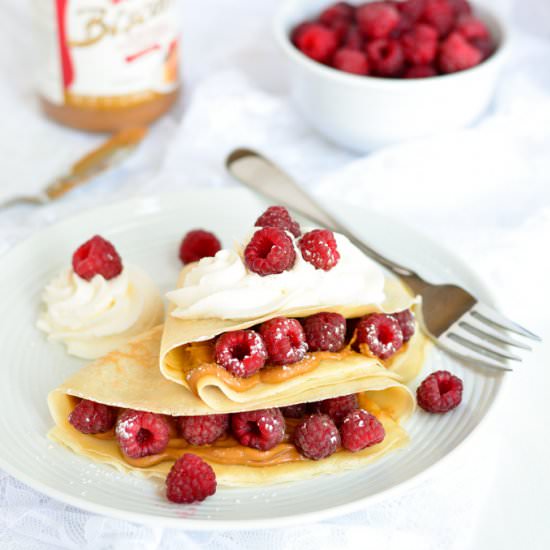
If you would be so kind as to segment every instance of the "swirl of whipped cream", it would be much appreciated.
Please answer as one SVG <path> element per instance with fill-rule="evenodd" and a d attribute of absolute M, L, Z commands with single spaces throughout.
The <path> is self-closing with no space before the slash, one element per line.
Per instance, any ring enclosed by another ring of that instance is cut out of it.
<path fill-rule="evenodd" d="M 126 265 L 121 274 L 109 281 L 98 274 L 88 281 L 80 277 L 70 268 L 63 271 L 47 285 L 43 294 L 44 310 L 40 315 L 36 326 L 48 334 L 49 339 L 65 343 L 68 353 L 82 358 L 91 359 L 96 358 L 116 349 L 133 337 L 162 322 L 164 307 L 160 294 L 154 283 L 146 273 L 137 267 Z"/>
<path fill-rule="evenodd" d="M 244 246 L 238 244 L 232 249 L 223 249 L 213 257 L 203 258 L 184 275 L 178 289 L 168 293 L 167 297 L 175 306 L 171 313 L 173 317 L 184 319 L 217 318 L 226 319 L 249 319 L 285 310 L 321 306 L 336 306 L 381 304 L 384 299 L 384 276 L 380 267 L 362 253 L 345 236 L 335 233 L 340 259 L 336 266 L 329 271 L 317 269 L 303 259 L 298 248 L 294 267 L 280 274 L 263 277 L 248 270 L 243 259 Z"/>

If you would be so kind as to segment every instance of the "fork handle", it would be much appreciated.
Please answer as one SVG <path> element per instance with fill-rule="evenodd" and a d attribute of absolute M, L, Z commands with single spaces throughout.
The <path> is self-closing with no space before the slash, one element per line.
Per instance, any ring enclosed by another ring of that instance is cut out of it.
<path fill-rule="evenodd" d="M 259 153 L 249 149 L 241 148 L 234 151 L 227 157 L 226 162 L 227 169 L 235 178 L 254 191 L 279 204 L 283 205 L 308 218 L 319 225 L 327 227 L 344 235 L 366 254 L 404 280 L 416 292 L 425 284 L 415 272 L 385 257 L 373 249 L 356 236 L 353 232 L 324 209 L 321 205 L 294 182 L 290 177 L 271 161 Z"/>

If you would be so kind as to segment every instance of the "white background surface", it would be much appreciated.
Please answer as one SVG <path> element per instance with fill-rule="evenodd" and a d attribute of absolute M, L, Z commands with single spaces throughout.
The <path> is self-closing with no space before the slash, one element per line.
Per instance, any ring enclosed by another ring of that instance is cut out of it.
<path fill-rule="evenodd" d="M 512 55 L 496 95 L 493 108 L 477 127 L 458 133 L 387 149 L 360 159 L 336 148 L 312 133 L 286 101 L 284 67 L 270 37 L 269 21 L 277 1 L 229 0 L 184 1 L 184 41 L 183 62 L 186 91 L 177 111 L 157 124 L 137 154 L 121 168 L 57 204 L 39 209 L 22 208 L 0 213 L 0 251 L 4 251 L 33 231 L 69 214 L 139 193 L 154 193 L 190 186 L 216 186 L 232 184 L 223 169 L 222 160 L 233 146 L 249 145 L 262 149 L 326 201 L 333 195 L 396 215 L 453 249 L 493 286 L 505 312 L 544 337 L 546 341 L 510 378 L 509 390 L 492 419 L 455 458 L 430 479 L 401 495 L 352 515 L 308 527 L 268 531 L 201 534 L 149 528 L 87 514 L 36 493 L 0 472 L 0 548 L 61 548 L 298 548 L 371 547 L 392 549 L 549 548 L 548 495 L 550 491 L 550 455 L 548 442 L 550 378 L 550 335 L 548 277 L 550 262 L 550 4 L 545 0 L 485 0 L 510 19 L 514 30 Z M 0 192 L 5 194 L 40 187 L 100 139 L 55 126 L 41 118 L 36 107 L 31 69 L 34 56 L 28 0 L 4 0 L 0 29 Z M 6 319 L 1 330 L 10 330 Z"/>

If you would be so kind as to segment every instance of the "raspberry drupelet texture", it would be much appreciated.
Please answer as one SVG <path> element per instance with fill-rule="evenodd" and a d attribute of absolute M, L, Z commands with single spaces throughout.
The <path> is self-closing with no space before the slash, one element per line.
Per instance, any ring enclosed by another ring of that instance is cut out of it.
<path fill-rule="evenodd" d="M 358 400 L 355 394 L 343 396 L 331 398 L 318 402 L 318 411 L 327 415 L 332 419 L 336 426 L 339 426 L 345 417 L 352 411 L 358 408 Z"/>
<path fill-rule="evenodd" d="M 426 0 L 406 0 L 396 4 L 396 7 L 400 10 L 401 14 L 412 22 L 416 22 L 421 16 L 425 8 Z"/>
<path fill-rule="evenodd" d="M 432 27 L 426 24 L 419 23 L 414 26 L 413 29 L 403 34 L 401 38 L 401 43 L 405 60 L 414 65 L 428 65 L 432 63 L 436 56 L 438 44 L 438 35 L 436 30 Z"/>
<path fill-rule="evenodd" d="M 372 73 L 378 76 L 385 77 L 396 77 L 402 72 L 405 62 L 403 50 L 399 41 L 395 39 L 378 39 L 372 41 L 367 44 L 367 55 L 369 60 Z"/>
<path fill-rule="evenodd" d="M 396 6 L 392 4 L 384 2 L 373 2 L 360 5 L 357 9 L 356 14 L 358 24 L 362 32 L 368 37 L 372 39 L 384 38 L 388 37 L 393 30 L 398 26 L 400 19 L 400 14 Z"/>
<path fill-rule="evenodd" d="M 273 227 L 288 231 L 294 235 L 294 237 L 299 237 L 301 234 L 301 230 L 299 225 L 290 215 L 287 209 L 281 206 L 270 206 L 255 222 L 255 227 Z"/>
<path fill-rule="evenodd" d="M 221 244 L 217 237 L 211 232 L 201 229 L 196 229 L 188 232 L 184 237 L 181 243 L 179 251 L 179 257 L 183 264 L 186 264 L 197 261 L 205 257 L 213 257 L 221 248 Z"/>
<path fill-rule="evenodd" d="M 268 357 L 266 348 L 263 339 L 259 334 L 252 330 L 239 330 L 223 333 L 217 339 L 215 345 L 215 357 L 216 363 L 237 377 L 244 378 L 251 376 L 261 369 L 264 365 Z"/>
<path fill-rule="evenodd" d="M 336 426 L 330 417 L 324 414 L 312 414 L 304 419 L 295 429 L 293 437 L 293 441 L 299 452 L 303 455 L 313 460 L 317 460 L 325 458 L 333 454 L 340 447 L 341 440 L 339 432 Z"/>
<path fill-rule="evenodd" d="M 362 318 L 359 322 L 356 329 L 357 341 L 361 350 L 364 343 L 370 352 L 381 359 L 386 359 L 390 357 L 402 347 L 403 341 L 403 333 L 397 320 L 390 315 L 377 313 L 373 313 Z"/>
<path fill-rule="evenodd" d="M 303 259 L 314 266 L 317 269 L 328 271 L 337 265 L 340 257 L 334 235 L 330 230 L 322 229 L 315 229 L 305 234 L 298 243 Z"/>
<path fill-rule="evenodd" d="M 344 347 L 346 336 L 346 319 L 341 315 L 337 313 L 325 312 L 321 312 L 308 317 L 303 320 L 303 326 L 309 351 L 323 351 L 338 352 Z"/>
<path fill-rule="evenodd" d="M 231 425 L 233 434 L 241 445 L 264 451 L 267 451 L 282 442 L 285 434 L 285 421 L 281 412 L 278 408 L 270 408 L 261 410 L 231 414 Z"/>
<path fill-rule="evenodd" d="M 284 365 L 294 363 L 303 359 L 307 350 L 307 345 L 303 328 L 299 321 L 295 319 L 282 317 L 278 317 L 269 320 L 263 323 L 260 328 L 260 333 L 265 345 L 268 355 L 269 362 L 278 365 Z"/>
<path fill-rule="evenodd" d="M 169 427 L 167 421 L 163 415 L 142 411 L 127 409 L 117 419 L 115 432 L 118 442 L 121 449 L 125 455 L 131 458 L 138 458 L 163 452 L 167 447 L 169 440 Z"/>
<path fill-rule="evenodd" d="M 226 434 L 229 426 L 229 414 L 217 414 L 215 415 L 188 416 L 176 418 L 176 423 L 183 438 L 189 443 L 197 446 L 210 444 Z"/>
<path fill-rule="evenodd" d="M 449 0 L 426 0 L 423 12 L 422 11 L 421 21 L 430 25 L 435 28 L 439 35 L 442 37 L 446 36 L 451 30 L 455 22 L 456 12 L 452 4 Z"/>
<path fill-rule="evenodd" d="M 284 417 L 289 418 L 301 418 L 308 412 L 308 407 L 306 403 L 291 405 L 285 407 L 281 407 L 280 410 Z"/>
<path fill-rule="evenodd" d="M 345 22 L 351 22 L 354 16 L 355 8 L 347 2 L 338 2 L 331 5 L 321 12 L 319 19 L 320 22 L 330 27 L 336 22 L 344 21 Z"/>
<path fill-rule="evenodd" d="M 357 409 L 346 415 L 340 426 L 340 430 L 342 445 L 345 449 L 354 452 L 358 451 L 382 442 L 385 437 L 385 431 L 383 425 L 376 417 L 365 410 L 361 409 Z"/>
<path fill-rule="evenodd" d="M 452 73 L 471 68 L 479 64 L 482 59 L 482 53 L 474 46 L 469 43 L 462 35 L 457 32 L 452 32 L 440 46 L 439 55 L 439 68 L 444 73 Z"/>
<path fill-rule="evenodd" d="M 459 18 L 455 27 L 455 30 L 470 41 L 477 39 L 486 39 L 490 37 L 489 30 L 483 21 L 470 15 L 464 15 Z"/>
<path fill-rule="evenodd" d="M 185 503 L 189 504 L 202 501 L 215 493 L 217 484 L 215 474 L 211 466 L 198 456 L 190 453 L 186 453 L 177 460 L 172 467 L 166 479 L 166 493 L 168 500 L 177 503 Z"/>
<path fill-rule="evenodd" d="M 80 277 L 89 281 L 96 275 L 100 275 L 107 280 L 113 279 L 121 273 L 123 269 L 122 261 L 114 246 L 108 241 L 100 236 L 96 235 L 79 247 L 74 253 L 72 259 L 72 266 L 75 273 Z"/>
<path fill-rule="evenodd" d="M 244 259 L 248 269 L 257 274 L 263 276 L 278 274 L 291 269 L 294 265 L 296 258 L 296 254 L 293 243 L 291 239 L 284 230 L 273 227 L 265 227 L 255 232 L 245 249 L 244 254 Z"/>
<path fill-rule="evenodd" d="M 417 390 L 417 400 L 419 406 L 428 412 L 433 413 L 444 413 L 453 409 L 459 405 L 462 399 L 463 384 L 461 379 L 451 374 L 450 372 L 441 370 L 430 374 L 420 385 Z"/>
<path fill-rule="evenodd" d="M 361 75 L 367 75 L 369 71 L 369 67 L 367 57 L 363 52 L 354 49 L 342 48 L 335 53 L 333 60 L 333 67 L 344 72 Z"/>
<path fill-rule="evenodd" d="M 307 56 L 319 62 L 328 62 L 338 47 L 338 37 L 335 31 L 317 23 L 311 23 L 296 34 L 295 41 L 296 46 Z"/>
<path fill-rule="evenodd" d="M 355 50 L 363 52 L 364 48 L 364 39 L 357 25 L 350 25 L 347 30 L 342 40 L 342 48 L 347 49 Z"/>
<path fill-rule="evenodd" d="M 415 332 L 415 321 L 414 316 L 410 310 L 407 309 L 400 312 L 392 314 L 399 324 L 403 335 L 403 342 L 408 342 Z"/>
<path fill-rule="evenodd" d="M 70 414 L 68 419 L 70 424 L 81 433 L 88 434 L 93 434 L 104 433 L 110 430 L 115 425 L 117 412 L 114 407 L 83 399 L 76 406 Z"/>

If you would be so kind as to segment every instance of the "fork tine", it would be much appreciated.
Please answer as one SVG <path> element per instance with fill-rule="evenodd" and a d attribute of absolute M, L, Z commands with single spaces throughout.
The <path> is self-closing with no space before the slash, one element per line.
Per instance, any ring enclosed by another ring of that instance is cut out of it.
<path fill-rule="evenodd" d="M 518 361 L 523 361 L 519 357 L 507 354 L 501 351 L 495 351 L 485 345 L 481 345 L 468 338 L 466 338 L 454 332 L 449 332 L 449 338 L 473 351 L 475 351 L 484 356 L 493 359 L 504 361 L 508 359 Z"/>
<path fill-rule="evenodd" d="M 532 351 L 531 347 L 518 340 L 509 337 L 500 332 L 498 332 L 489 325 L 479 321 L 474 317 L 470 317 L 465 321 L 459 321 L 457 326 L 459 326 L 471 334 L 483 340 L 498 344 L 520 348 L 527 351 Z"/>
<path fill-rule="evenodd" d="M 540 342 L 541 338 L 533 333 L 501 315 L 491 308 L 484 304 L 477 302 L 470 313 L 472 316 L 480 321 L 498 328 L 508 330 L 525 337 Z"/>
<path fill-rule="evenodd" d="M 448 336 L 455 335 L 460 339 L 460 343 L 464 345 L 464 342 L 467 342 L 476 348 L 479 348 L 480 353 L 489 353 L 501 358 L 516 361 L 522 361 L 522 358 L 513 354 L 506 349 L 492 343 L 485 339 L 481 338 L 476 335 L 469 332 L 462 327 L 456 325 L 451 328 Z"/>

